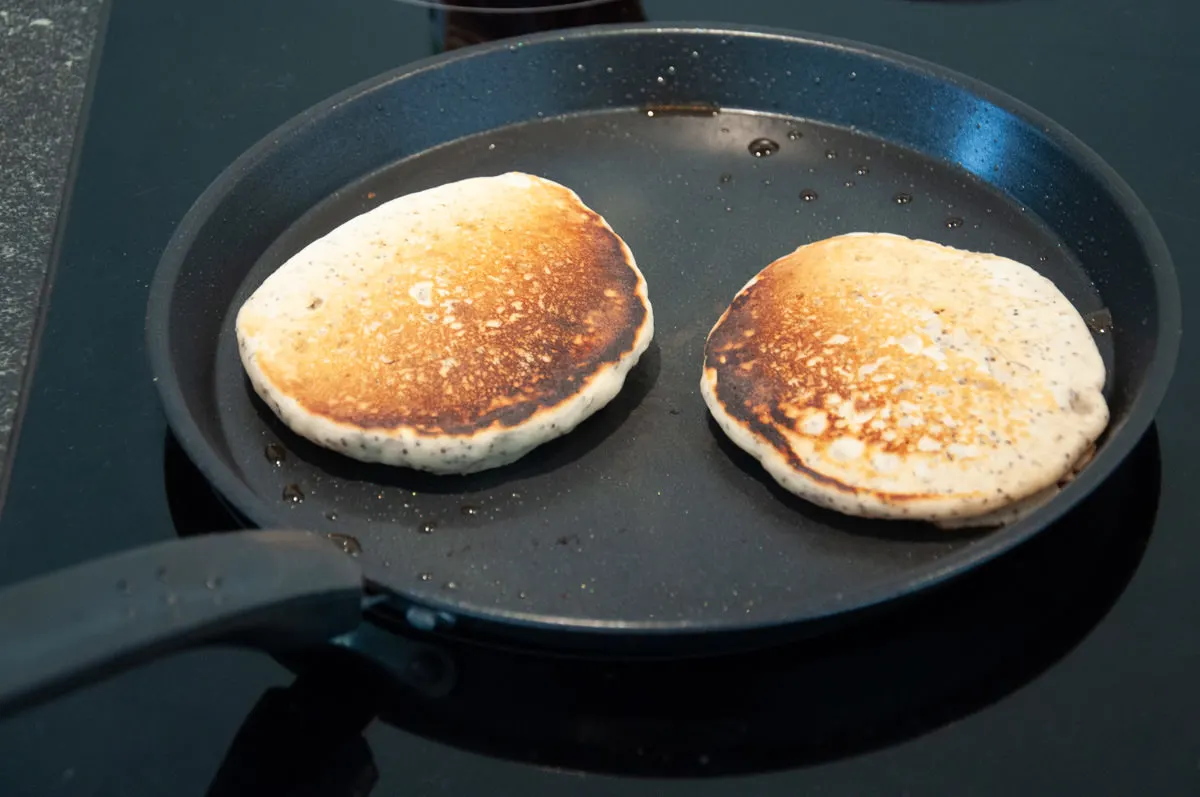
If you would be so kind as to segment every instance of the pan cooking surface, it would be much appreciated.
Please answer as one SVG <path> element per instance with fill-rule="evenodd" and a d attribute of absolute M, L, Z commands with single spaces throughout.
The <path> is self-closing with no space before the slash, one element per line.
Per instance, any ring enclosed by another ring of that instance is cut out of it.
<path fill-rule="evenodd" d="M 706 333 L 734 295 L 758 270 L 804 243 L 849 231 L 887 231 L 1005 255 L 1039 268 L 1087 315 L 1105 306 L 1074 251 L 1032 213 L 961 169 L 861 133 L 808 121 L 741 112 L 701 113 L 626 109 L 539 119 L 458 140 L 395 163 L 336 193 L 297 221 L 260 257 L 228 309 L 217 354 L 215 386 L 226 445 L 242 476 L 271 511 L 273 522 L 353 536 L 371 580 L 426 602 L 577 625 L 605 623 L 716 625 L 773 624 L 816 616 L 876 598 L 883 589 L 905 590 L 992 541 L 994 535 L 939 532 L 922 525 L 859 521 L 820 510 L 779 490 L 755 462 L 729 444 L 709 419 L 697 388 Z M 345 220 L 395 196 L 468 177 L 509 171 L 532 172 L 572 187 L 627 240 L 647 278 L 656 316 L 656 339 L 614 402 L 573 433 L 539 449 L 511 467 L 469 477 L 440 477 L 357 463 L 311 445 L 287 431 L 252 393 L 236 355 L 232 318 L 244 297 L 292 253 Z M 1099 331 L 1097 340 L 1114 379 L 1112 335 Z"/>

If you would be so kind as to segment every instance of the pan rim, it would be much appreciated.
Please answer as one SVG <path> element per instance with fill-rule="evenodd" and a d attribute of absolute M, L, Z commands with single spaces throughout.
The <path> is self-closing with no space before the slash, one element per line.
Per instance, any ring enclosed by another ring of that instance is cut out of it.
<path fill-rule="evenodd" d="M 1182 337 L 1182 305 L 1173 259 L 1152 215 L 1127 182 L 1092 149 L 1058 123 L 1023 102 L 983 82 L 937 64 L 890 49 L 851 40 L 777 28 L 723 23 L 670 25 L 637 23 L 585 27 L 521 37 L 524 46 L 608 37 L 666 36 L 776 40 L 803 47 L 832 48 L 877 59 L 951 83 L 1038 129 L 1093 176 L 1123 211 L 1151 265 L 1158 319 L 1156 348 L 1139 393 L 1122 424 L 1109 430 L 1105 444 L 1094 461 L 1046 507 L 1000 532 L 989 534 L 981 544 L 966 547 L 909 574 L 902 587 L 876 584 L 818 604 L 800 617 L 759 621 L 603 620 L 555 617 L 396 592 L 406 601 L 466 620 L 517 627 L 527 630 L 591 635 L 681 636 L 699 631 L 741 634 L 779 630 L 865 610 L 931 588 L 1006 553 L 1053 524 L 1104 482 L 1140 441 L 1150 427 L 1170 385 Z M 178 224 L 161 257 L 150 288 L 146 320 L 147 350 L 153 377 L 169 427 L 204 478 L 248 519 L 263 528 L 275 525 L 267 504 L 211 449 L 187 407 L 171 351 L 169 334 L 171 301 L 188 251 L 226 193 L 282 141 L 365 93 L 446 65 L 507 50 L 515 40 L 500 40 L 408 63 L 360 82 L 304 110 L 263 136 L 212 180 Z"/>

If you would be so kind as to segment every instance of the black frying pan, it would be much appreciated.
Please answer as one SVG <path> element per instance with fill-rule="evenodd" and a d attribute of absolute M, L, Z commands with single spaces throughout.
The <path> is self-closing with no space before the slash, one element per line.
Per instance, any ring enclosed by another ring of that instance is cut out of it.
<path fill-rule="evenodd" d="M 202 473 L 248 525 L 316 532 L 247 532 L 189 539 L 83 566 L 0 593 L 0 698 L 9 708 L 184 643 L 232 639 L 276 650 L 334 639 L 386 662 L 403 680 L 430 693 L 446 688 L 448 676 L 434 651 L 404 642 L 412 632 L 588 655 L 685 655 L 764 643 L 923 590 L 1004 552 L 1057 520 L 1104 480 L 1145 432 L 1169 382 L 1180 338 L 1180 307 L 1171 259 L 1145 208 L 1112 170 L 1060 127 L 1000 93 L 943 69 L 873 47 L 772 32 L 638 26 L 579 30 L 476 48 L 404 68 L 348 90 L 276 130 L 228 169 L 199 199 L 168 246 L 151 292 L 147 331 L 152 364 L 171 428 Z M 822 511 L 783 493 L 711 425 L 697 391 L 704 335 L 732 296 L 762 265 L 806 242 L 854 229 L 891 231 L 1003 254 L 1040 267 L 1092 321 L 1111 376 L 1106 390 L 1114 418 L 1093 463 L 1053 501 L 1024 521 L 984 534 L 952 534 L 917 525 L 859 521 Z M 628 241 L 647 277 L 656 315 L 656 341 L 614 402 L 577 430 L 506 468 L 467 478 L 435 477 L 349 461 L 290 435 L 254 396 L 237 360 L 232 330 L 235 309 L 264 277 L 310 240 L 385 199 L 455 179 L 512 169 L 534 172 L 572 187 Z M 91 582 L 99 599 L 79 607 L 80 584 Z M 20 618 L 12 602 L 41 609 Z"/>

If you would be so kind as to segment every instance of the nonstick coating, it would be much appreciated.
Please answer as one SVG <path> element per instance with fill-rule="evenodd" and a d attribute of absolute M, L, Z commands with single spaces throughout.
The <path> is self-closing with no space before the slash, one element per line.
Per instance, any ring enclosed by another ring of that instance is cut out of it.
<path fill-rule="evenodd" d="M 272 134 L 219 178 L 193 208 L 167 250 L 152 294 L 149 323 L 152 357 L 170 422 L 185 449 L 223 496 L 254 525 L 318 530 L 355 537 L 369 581 L 401 608 L 415 604 L 445 611 L 444 622 L 477 632 L 570 647 L 602 646 L 617 637 L 695 639 L 709 633 L 776 630 L 903 596 L 983 562 L 1050 524 L 1101 482 L 1146 430 L 1169 379 L 1178 342 L 1179 308 L 1170 257 L 1144 209 L 1120 179 L 1063 130 L 993 90 L 918 61 L 858 45 L 743 30 L 638 28 L 581 30 L 466 51 L 380 77 L 318 107 Z M 1096 337 L 1108 367 L 1112 423 L 1093 465 L 1048 506 L 1023 522 L 987 534 L 946 533 L 915 524 L 858 521 L 818 509 L 779 490 L 755 462 L 729 444 L 709 419 L 697 388 L 705 336 L 726 304 L 755 272 L 803 243 L 847 231 L 890 231 L 1017 258 L 1049 275 L 1082 312 L 1100 320 Z M 507 171 L 529 171 L 571 186 L 627 240 L 646 276 L 656 317 L 656 339 L 616 400 L 580 428 L 509 467 L 471 477 L 438 477 L 354 462 L 297 439 L 254 397 L 238 361 L 232 329 L 237 306 L 285 258 L 343 221 L 391 198 L 452 180 Z M 762 137 L 779 143 L 778 153 L 755 158 L 751 142 Z"/>

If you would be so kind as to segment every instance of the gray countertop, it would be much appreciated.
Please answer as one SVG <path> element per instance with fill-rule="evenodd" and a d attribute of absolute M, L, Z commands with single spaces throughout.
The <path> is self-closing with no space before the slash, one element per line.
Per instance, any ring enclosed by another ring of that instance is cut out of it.
<path fill-rule="evenodd" d="M 5 467 L 32 338 L 80 123 L 89 68 L 98 39 L 105 0 L 0 0 L 0 176 L 0 322 L 0 468 Z"/>

